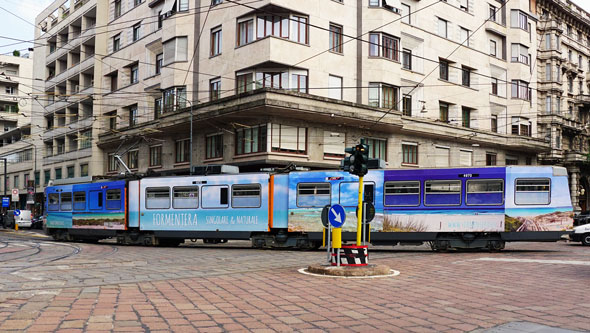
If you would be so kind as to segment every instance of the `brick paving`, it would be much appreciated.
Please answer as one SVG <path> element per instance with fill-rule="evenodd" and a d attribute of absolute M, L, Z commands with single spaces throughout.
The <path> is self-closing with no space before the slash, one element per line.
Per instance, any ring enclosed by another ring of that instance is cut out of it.
<path fill-rule="evenodd" d="M 216 246 L 188 244 L 177 248 L 128 247 L 111 244 L 55 243 L 41 239 L 17 239 L 0 233 L 0 255 L 0 331 L 59 332 L 196 332 L 248 331 L 253 332 L 355 332 L 378 331 L 413 332 L 455 332 L 481 330 L 513 322 L 528 322 L 580 331 L 590 331 L 590 292 L 579 292 L 590 287 L 590 248 L 564 242 L 507 244 L 507 250 L 497 253 L 481 252 L 433 253 L 426 247 L 377 247 L 370 252 L 372 262 L 388 265 L 402 274 L 392 278 L 366 279 L 349 279 L 309 276 L 298 273 L 296 269 L 325 260 L 325 251 L 274 251 L 250 249 L 245 241 Z M 518 261 L 498 261 L 506 259 L 525 259 Z"/>

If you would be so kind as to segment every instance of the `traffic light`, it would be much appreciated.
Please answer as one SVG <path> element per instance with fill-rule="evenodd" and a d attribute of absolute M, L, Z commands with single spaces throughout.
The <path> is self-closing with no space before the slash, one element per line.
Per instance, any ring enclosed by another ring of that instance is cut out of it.
<path fill-rule="evenodd" d="M 362 176 L 366 175 L 368 171 L 369 156 L 369 146 L 365 144 L 364 139 L 361 139 L 361 143 L 353 147 L 345 149 L 345 153 L 350 154 L 350 156 L 344 158 L 341 162 L 341 169 L 350 173 L 358 176 Z"/>

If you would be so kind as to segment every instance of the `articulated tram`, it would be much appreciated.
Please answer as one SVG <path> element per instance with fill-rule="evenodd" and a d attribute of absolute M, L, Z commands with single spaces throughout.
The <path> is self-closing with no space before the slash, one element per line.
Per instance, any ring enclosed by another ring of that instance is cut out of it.
<path fill-rule="evenodd" d="M 359 181 L 357 177 L 342 171 L 307 171 L 280 174 L 264 173 L 226 174 L 195 176 L 147 177 L 139 179 L 97 180 L 85 183 L 51 186 L 46 188 L 46 229 L 56 240 L 97 240 L 114 237 L 119 244 L 177 245 L 188 239 L 201 239 L 207 242 L 224 242 L 230 240 L 251 240 L 253 247 L 315 248 L 321 246 L 323 229 L 321 214 L 325 206 L 340 204 L 346 209 L 347 221 L 343 227 L 343 241 L 356 240 L 356 210 Z M 573 227 L 573 215 L 566 168 L 551 166 L 508 166 L 500 167 L 385 170 L 372 170 L 364 177 L 364 199 L 375 206 L 375 217 L 368 226 L 370 242 L 375 245 L 418 244 L 429 241 L 435 251 L 453 248 L 477 248 L 502 249 L 507 241 L 557 241 Z"/>

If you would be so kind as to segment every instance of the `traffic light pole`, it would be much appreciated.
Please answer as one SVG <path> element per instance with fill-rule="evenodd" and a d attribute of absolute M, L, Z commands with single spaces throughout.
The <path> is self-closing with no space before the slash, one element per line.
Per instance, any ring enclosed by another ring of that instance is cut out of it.
<path fill-rule="evenodd" d="M 364 176 L 359 176 L 359 181 L 358 202 L 357 227 L 357 239 L 356 244 L 357 246 L 361 246 L 362 225 L 363 215 L 363 195 L 364 189 L 363 180 Z"/>

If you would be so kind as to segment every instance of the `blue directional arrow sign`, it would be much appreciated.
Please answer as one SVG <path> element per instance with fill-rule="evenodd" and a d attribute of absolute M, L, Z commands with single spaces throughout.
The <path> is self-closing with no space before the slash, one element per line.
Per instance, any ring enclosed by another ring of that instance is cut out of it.
<path fill-rule="evenodd" d="M 19 209 L 15 209 L 14 211 L 14 215 L 16 216 L 20 216 L 21 212 Z"/>
<path fill-rule="evenodd" d="M 344 209 L 341 205 L 337 204 L 331 206 L 329 211 L 328 218 L 331 225 L 335 228 L 341 228 L 344 223 L 346 218 L 346 214 Z"/>

